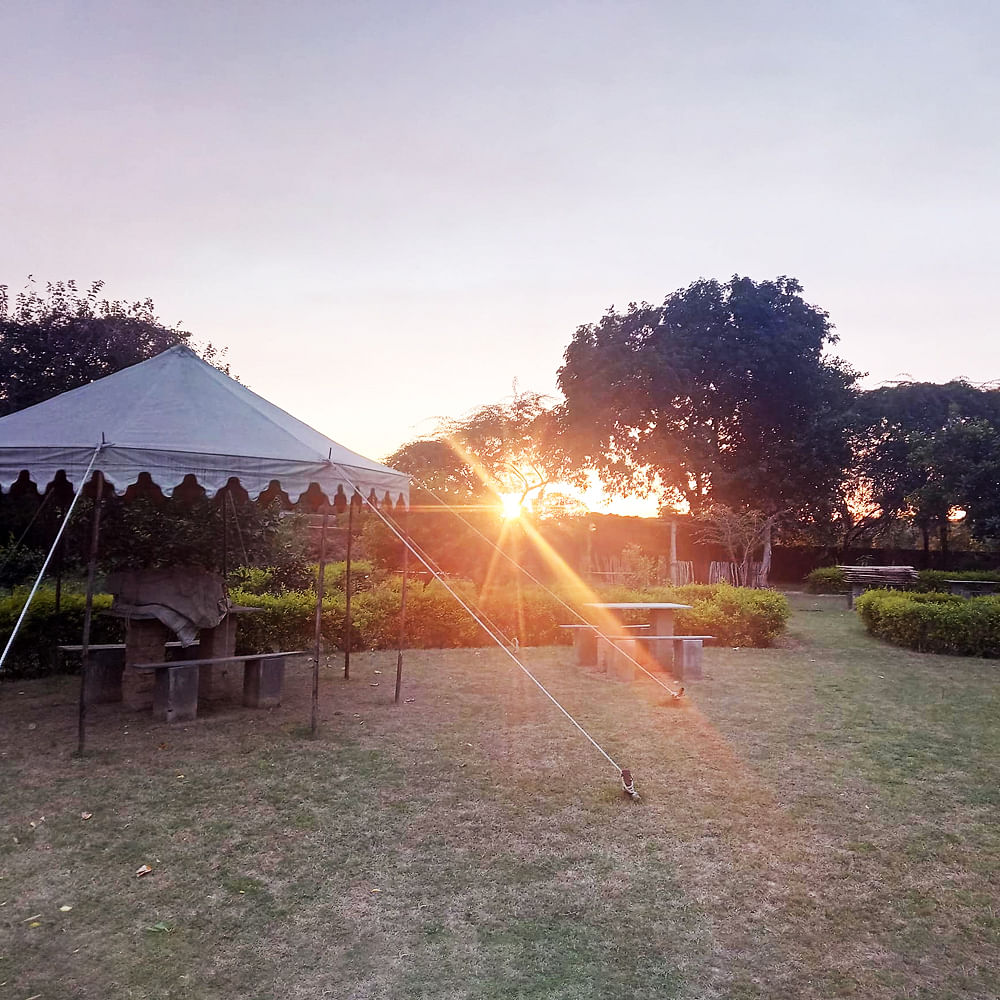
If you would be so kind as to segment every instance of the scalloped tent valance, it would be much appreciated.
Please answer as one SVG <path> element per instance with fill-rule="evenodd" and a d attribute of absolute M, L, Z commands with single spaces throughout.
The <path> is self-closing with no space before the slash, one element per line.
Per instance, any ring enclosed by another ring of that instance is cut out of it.
<path fill-rule="evenodd" d="M 332 501 L 339 491 L 409 503 L 408 476 L 350 451 L 201 360 L 190 348 L 179 345 L 143 362 L 0 419 L 0 485 L 8 489 L 25 469 L 36 483 L 45 487 L 61 470 L 76 487 L 99 449 L 94 465 L 121 495 L 145 471 L 167 496 L 190 474 L 210 493 L 217 493 L 234 476 L 254 500 L 277 480 L 294 504 L 314 484 Z"/>

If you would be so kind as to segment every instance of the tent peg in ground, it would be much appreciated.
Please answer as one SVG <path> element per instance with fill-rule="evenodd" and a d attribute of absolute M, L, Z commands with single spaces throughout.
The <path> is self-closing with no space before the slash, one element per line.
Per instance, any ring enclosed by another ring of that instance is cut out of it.
<path fill-rule="evenodd" d="M 626 768 L 621 770 L 621 780 L 624 793 L 634 800 L 639 800 L 640 797 L 634 786 L 634 782 L 630 768 Z"/>

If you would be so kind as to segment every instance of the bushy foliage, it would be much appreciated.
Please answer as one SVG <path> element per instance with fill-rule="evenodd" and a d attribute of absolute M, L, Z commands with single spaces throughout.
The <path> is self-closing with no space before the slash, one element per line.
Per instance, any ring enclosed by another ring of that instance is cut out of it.
<path fill-rule="evenodd" d="M 57 667 L 56 647 L 60 645 L 80 644 L 83 627 L 85 598 L 82 593 L 62 591 L 59 612 L 55 609 L 55 589 L 50 587 L 43 587 L 36 593 L 0 676 L 9 679 L 34 677 L 52 673 Z M 95 595 L 90 642 L 98 644 L 122 641 L 124 629 L 122 621 L 102 616 L 98 613 L 111 608 L 110 595 Z M 18 588 L 10 594 L 0 597 L 0 649 L 5 646 L 27 599 L 29 588 Z"/>
<path fill-rule="evenodd" d="M 30 580 L 36 576 L 44 562 L 46 553 L 40 550 L 22 545 L 18 546 L 15 539 L 11 537 L 7 544 L 0 542 L 0 588 L 11 588 Z"/>
<path fill-rule="evenodd" d="M 995 658 L 1000 656 L 1000 597 L 993 596 L 964 599 L 956 595 L 935 592 L 919 593 L 878 590 L 871 590 L 860 596 L 854 603 L 868 632 L 894 644 L 919 651 Z"/>
<path fill-rule="evenodd" d="M 676 623 L 679 634 L 713 635 L 721 645 L 767 646 L 783 631 L 789 613 L 786 599 L 777 592 L 736 588 L 723 584 L 635 590 L 623 587 L 607 588 L 599 595 L 604 601 L 667 601 L 691 605 L 690 609 L 678 612 Z M 494 633 L 509 641 L 515 637 L 525 646 L 571 643 L 571 632 L 558 626 L 575 620 L 560 598 L 538 587 L 495 586 L 482 595 L 471 581 L 456 581 L 449 584 L 467 605 L 478 610 Z M 237 638 L 237 653 L 303 649 L 312 650 L 315 639 L 315 590 L 288 590 L 260 594 L 254 586 L 231 590 L 232 602 L 255 610 L 240 616 Z M 408 581 L 405 644 L 413 648 L 446 648 L 486 646 L 491 642 L 486 632 L 440 583 Z M 57 644 L 78 644 L 82 627 L 82 595 L 66 594 L 62 612 L 55 616 L 53 592 L 43 590 L 16 647 L 19 677 L 52 671 L 52 655 Z M 351 648 L 394 648 L 400 639 L 401 578 L 392 576 L 353 594 Z M 321 637 L 325 650 L 344 647 L 345 599 L 343 591 L 331 590 L 325 594 L 321 618 Z M 95 617 L 94 642 L 121 641 L 122 627 L 119 621 Z M 24 599 L 24 594 L 0 603 L 0 636 L 13 625 Z M 247 573 L 248 583 L 263 586 L 267 574 Z M 110 596 L 98 595 L 95 608 L 110 608 Z M 641 609 L 628 614 L 627 621 L 643 620 Z"/>
<path fill-rule="evenodd" d="M 607 602 L 666 602 L 692 605 L 690 609 L 678 611 L 675 620 L 677 634 L 712 635 L 718 645 L 767 647 L 784 631 L 790 612 L 787 599 L 776 591 L 733 587 L 727 584 L 691 584 L 680 587 L 658 587 L 636 590 L 621 586 L 600 588 L 600 600 Z M 629 624 L 643 620 L 644 614 L 639 610 L 626 613 L 625 619 Z"/>
<path fill-rule="evenodd" d="M 845 594 L 849 592 L 850 588 L 841 569 L 836 566 L 816 568 L 805 577 L 807 592 L 815 594 Z"/>

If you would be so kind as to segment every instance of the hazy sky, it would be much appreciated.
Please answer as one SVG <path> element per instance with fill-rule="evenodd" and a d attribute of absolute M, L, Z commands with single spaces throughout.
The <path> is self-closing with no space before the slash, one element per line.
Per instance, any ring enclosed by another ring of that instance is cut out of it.
<path fill-rule="evenodd" d="M 552 392 L 563 352 L 576 327 L 632 300 L 655 300 L 701 276 L 798 277 L 809 300 L 828 310 L 842 338 L 837 351 L 874 380 L 1000 379 L 997 307 L 1000 235 L 1000 5 L 990 2 L 670 2 L 224 2 L 6 2 L 0 4 L 0 283 L 105 278 L 109 297 L 154 298 L 160 318 L 227 348 L 242 381 L 349 447 L 378 458 L 433 425 L 435 415 L 457 415 L 520 388 Z"/>

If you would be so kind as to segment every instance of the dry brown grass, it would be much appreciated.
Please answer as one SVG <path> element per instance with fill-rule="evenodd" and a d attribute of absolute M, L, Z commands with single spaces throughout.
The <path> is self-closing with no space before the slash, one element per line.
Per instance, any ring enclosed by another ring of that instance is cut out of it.
<path fill-rule="evenodd" d="M 838 600 L 801 599 L 786 647 L 772 650 L 706 650 L 706 675 L 683 710 L 663 708 L 658 687 L 615 683 L 572 668 L 569 649 L 526 650 L 526 661 L 615 758 L 634 770 L 642 801 L 622 799 L 615 774 L 499 651 L 420 651 L 406 655 L 404 705 L 391 706 L 394 654 L 355 655 L 348 685 L 326 669 L 321 738 L 308 739 L 308 667 L 294 669 L 285 705 L 275 712 L 221 711 L 175 728 L 108 706 L 94 709 L 90 755 L 73 761 L 75 688 L 69 679 L 0 687 L 0 997 L 339 997 L 343 998 L 996 997 L 1000 972 L 997 687 L 994 663 L 916 655 L 872 642 Z"/>

